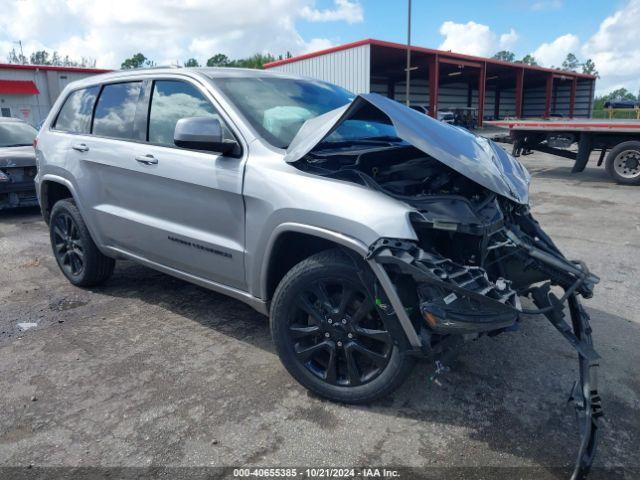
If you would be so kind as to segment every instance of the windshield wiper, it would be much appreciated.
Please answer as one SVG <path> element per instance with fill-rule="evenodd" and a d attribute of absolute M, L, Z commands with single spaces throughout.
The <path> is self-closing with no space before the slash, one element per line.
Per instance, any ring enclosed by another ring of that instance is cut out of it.
<path fill-rule="evenodd" d="M 16 144 L 2 145 L 2 148 L 14 147 L 25 146 L 32 146 L 32 143 L 18 143 Z"/>

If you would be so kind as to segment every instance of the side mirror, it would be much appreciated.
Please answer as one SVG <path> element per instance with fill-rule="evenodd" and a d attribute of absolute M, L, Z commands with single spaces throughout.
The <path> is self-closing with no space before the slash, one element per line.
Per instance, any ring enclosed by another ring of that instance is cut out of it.
<path fill-rule="evenodd" d="M 239 149 L 239 145 L 234 140 L 224 140 L 223 135 L 222 126 L 219 120 L 211 117 L 188 117 L 178 120 L 174 132 L 174 144 L 180 147 L 199 150 L 204 150 L 219 153 L 223 155 L 233 152 Z"/>

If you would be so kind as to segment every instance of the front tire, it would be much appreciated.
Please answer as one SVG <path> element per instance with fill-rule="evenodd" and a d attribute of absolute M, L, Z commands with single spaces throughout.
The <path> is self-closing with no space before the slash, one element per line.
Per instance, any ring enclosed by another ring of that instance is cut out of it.
<path fill-rule="evenodd" d="M 52 209 L 49 225 L 50 229 L 50 238 L 53 252 L 59 267 L 67 279 L 74 285 L 82 287 L 94 286 L 102 283 L 110 277 L 114 269 L 115 261 L 101 253 L 93 241 L 77 207 L 72 199 L 64 199 L 55 203 Z"/>
<path fill-rule="evenodd" d="M 627 141 L 616 145 L 609 153 L 607 157 L 605 167 L 610 176 L 615 179 L 617 183 L 628 185 L 640 185 L 640 142 L 636 141 Z"/>
<path fill-rule="evenodd" d="M 371 295 L 360 279 L 360 270 L 348 256 L 339 250 L 327 250 L 314 255 L 300 262 L 287 273 L 277 288 L 272 302 L 270 323 L 272 335 L 278 355 L 288 372 L 303 386 L 321 396 L 336 401 L 348 403 L 364 403 L 376 400 L 392 392 L 407 378 L 414 364 L 413 358 L 399 348 L 402 339 L 394 338 L 394 329 L 388 327 L 379 312 Z"/>

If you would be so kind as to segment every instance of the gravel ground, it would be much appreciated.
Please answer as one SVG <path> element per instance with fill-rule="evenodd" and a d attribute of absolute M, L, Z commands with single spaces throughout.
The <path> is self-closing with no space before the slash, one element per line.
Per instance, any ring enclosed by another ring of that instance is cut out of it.
<path fill-rule="evenodd" d="M 130 467 L 165 466 L 416 466 L 451 477 L 474 471 L 492 471 L 491 476 L 513 477 L 507 467 L 522 467 L 519 477 L 535 471 L 535 477 L 563 478 L 554 467 L 572 467 L 579 439 L 572 410 L 565 403 L 578 366 L 572 349 L 544 319 L 528 318 L 520 331 L 468 343 L 449 372 L 432 381 L 433 365 L 420 363 L 404 386 L 391 397 L 372 406 L 354 407 L 330 403 L 309 394 L 289 377 L 273 351 L 266 318 L 239 302 L 128 262 L 120 262 L 106 286 L 90 290 L 76 289 L 63 278 L 51 256 L 47 229 L 36 209 L 0 213 L 0 457 L 0 466 Z M 613 185 L 602 168 L 590 167 L 583 174 L 569 175 L 571 163 L 538 153 L 522 159 L 533 174 L 532 195 L 536 216 L 569 257 L 583 259 L 602 280 L 593 299 L 584 302 L 592 318 L 596 347 L 601 355 L 600 386 L 605 416 L 594 478 L 636 478 L 640 471 L 640 315 L 636 305 L 640 265 L 640 188 Z M 453 470 L 448 467 L 500 467 L 494 470 Z"/>

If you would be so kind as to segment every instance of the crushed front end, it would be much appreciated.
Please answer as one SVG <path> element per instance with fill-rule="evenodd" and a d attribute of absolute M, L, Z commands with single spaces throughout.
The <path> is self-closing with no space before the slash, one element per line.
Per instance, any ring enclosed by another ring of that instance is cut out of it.
<path fill-rule="evenodd" d="M 374 292 L 381 315 L 396 319 L 407 337 L 409 353 L 436 355 L 450 350 L 466 338 L 495 334 L 516 329 L 524 314 L 545 316 L 578 353 L 580 376 L 570 392 L 580 419 L 581 443 L 572 479 L 583 478 L 589 470 L 594 456 L 601 407 L 597 389 L 596 372 L 599 357 L 593 348 L 588 315 L 580 304 L 579 297 L 590 298 L 599 279 L 581 262 L 567 260 L 531 214 L 528 197 L 530 176 L 522 165 L 494 143 L 463 130 L 436 121 L 379 95 L 369 94 L 359 96 L 350 104 L 305 123 L 284 158 L 306 172 L 355 183 L 387 195 L 407 205 L 416 239 L 380 238 L 370 246 L 367 259 L 375 275 Z M 519 300 L 528 296 L 536 308 L 524 308 Z M 565 303 L 570 317 L 565 319 Z"/>
<path fill-rule="evenodd" d="M 24 147 L 10 147 L 0 148 L 0 210 L 18 207 L 37 206 L 37 200 L 34 179 L 36 175 L 37 171 L 33 147 Z"/>
<path fill-rule="evenodd" d="M 370 246 L 368 259 L 381 265 L 389 276 L 405 310 L 396 314 L 407 315 L 420 337 L 423 354 L 442 353 L 442 344 L 458 345 L 454 340 L 487 334 L 494 335 L 516 328 L 523 314 L 544 315 L 578 353 L 579 377 L 570 392 L 580 421 L 581 442 L 573 478 L 584 478 L 590 469 L 595 453 L 599 418 L 602 414 L 597 387 L 596 369 L 599 357 L 593 347 L 588 315 L 577 297 L 591 298 L 597 279 L 582 262 L 573 262 L 566 259 L 532 217 L 528 207 L 514 204 L 494 196 L 482 202 L 464 201 L 454 196 L 448 200 L 445 195 L 437 201 L 444 210 L 459 202 L 464 202 L 474 216 L 473 222 L 461 222 L 454 217 L 434 219 L 434 204 L 416 206 L 419 210 L 413 219 L 419 241 L 382 238 Z M 519 297 L 530 297 L 536 309 L 523 309 Z M 569 323 L 565 319 L 565 303 L 569 311 Z M 390 299 L 383 292 L 383 306 Z M 556 295 L 551 288 L 562 291 Z"/>

